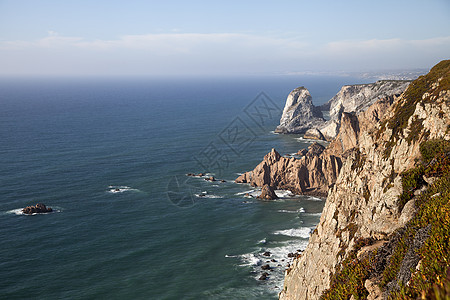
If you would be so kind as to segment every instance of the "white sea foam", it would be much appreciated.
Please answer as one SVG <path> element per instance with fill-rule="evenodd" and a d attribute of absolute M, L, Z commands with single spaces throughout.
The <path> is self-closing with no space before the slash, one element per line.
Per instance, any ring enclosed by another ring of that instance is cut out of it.
<path fill-rule="evenodd" d="M 267 242 L 266 238 L 263 239 L 259 241 L 258 240 L 258 244 L 266 244 Z"/>
<path fill-rule="evenodd" d="M 291 191 L 287 190 L 275 190 L 275 193 L 278 197 L 283 198 L 289 197 L 293 197 L 294 195 Z"/>
<path fill-rule="evenodd" d="M 206 198 L 215 199 L 222 198 L 224 197 L 212 194 L 194 194 L 196 197 L 201 198 Z"/>
<path fill-rule="evenodd" d="M 251 267 L 254 274 L 253 278 L 259 281 L 260 276 L 266 271 L 262 270 L 261 266 L 267 264 L 272 268 L 268 271 L 269 275 L 269 279 L 263 283 L 265 283 L 264 287 L 273 290 L 278 290 L 283 286 L 284 276 L 284 272 L 288 264 L 292 262 L 293 258 L 288 256 L 289 253 L 299 254 L 305 249 L 308 243 L 306 240 L 297 239 L 279 243 L 279 242 L 272 246 L 264 245 L 264 248 L 260 248 L 256 251 L 238 256 L 243 263 L 239 266 Z M 270 252 L 269 256 L 264 255 L 265 251 Z"/>
<path fill-rule="evenodd" d="M 302 207 L 298 209 L 293 211 L 291 210 L 278 210 L 278 212 L 285 213 L 303 213 L 305 212 L 304 207 L 303 209 Z"/>
<path fill-rule="evenodd" d="M 323 214 L 321 213 L 305 213 L 306 215 L 313 216 L 319 216 L 319 217 Z"/>
<path fill-rule="evenodd" d="M 275 258 L 278 262 L 282 262 L 282 258 L 286 261 L 284 262 L 289 261 L 288 256 L 289 253 L 298 253 L 298 249 L 302 251 L 307 248 L 306 247 L 308 243 L 307 241 L 303 240 L 296 240 L 292 241 L 288 241 L 284 243 L 283 243 L 279 246 L 271 248 L 266 249 L 271 252 L 271 258 Z"/>
<path fill-rule="evenodd" d="M 22 215 L 26 215 L 22 212 L 23 208 L 18 208 L 20 209 L 14 209 L 6 212 L 6 213 L 11 214 Z"/>
<path fill-rule="evenodd" d="M 107 188 L 110 189 L 106 192 L 115 194 L 120 193 L 133 191 L 136 192 L 140 192 L 138 191 L 140 190 L 136 189 L 126 186 L 113 186 L 111 185 Z"/>
<path fill-rule="evenodd" d="M 247 191 L 241 192 L 235 194 L 235 195 L 240 196 L 244 195 L 247 198 L 254 198 L 260 195 L 261 193 L 261 191 L 259 190 L 251 190 Z"/>
<path fill-rule="evenodd" d="M 314 201 L 325 201 L 323 199 L 316 197 L 312 196 L 308 196 L 307 199 L 307 200 Z"/>
<path fill-rule="evenodd" d="M 240 265 L 242 266 L 257 266 L 261 264 L 261 259 L 257 257 L 258 256 L 253 253 L 248 253 L 239 256 L 243 262 L 244 263 Z"/>
<path fill-rule="evenodd" d="M 296 228 L 290 229 L 276 231 L 272 234 L 278 235 L 282 235 L 294 237 L 309 238 L 309 235 L 311 231 L 311 229 L 306 227 L 302 227 L 300 228 L 294 229 Z"/>
<path fill-rule="evenodd" d="M 22 210 L 24 209 L 22 208 L 21 208 L 10 210 L 5 213 L 9 214 L 21 215 L 30 216 L 39 215 L 48 214 L 57 213 L 62 211 L 62 209 L 54 208 L 56 207 L 50 207 L 52 208 L 52 212 L 42 213 L 24 214 Z"/>
<path fill-rule="evenodd" d="M 310 143 L 317 142 L 317 140 L 311 139 L 306 139 L 302 137 L 299 137 L 295 139 L 301 142 L 306 142 Z"/>

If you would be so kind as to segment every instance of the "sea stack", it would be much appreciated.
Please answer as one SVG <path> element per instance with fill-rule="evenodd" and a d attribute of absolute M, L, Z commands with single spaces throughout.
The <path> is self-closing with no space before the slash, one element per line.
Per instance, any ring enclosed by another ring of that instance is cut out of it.
<path fill-rule="evenodd" d="M 303 86 L 295 89 L 288 95 L 284 109 L 280 120 L 280 124 L 275 131 L 277 133 L 305 133 L 308 129 L 322 125 L 325 121 L 320 108 L 314 106 L 312 102 L 312 98 L 309 91 Z"/>
<path fill-rule="evenodd" d="M 257 198 L 265 200 L 271 200 L 278 199 L 278 197 L 275 193 L 273 188 L 267 184 L 265 184 L 262 188 L 261 196 L 260 194 Z"/>

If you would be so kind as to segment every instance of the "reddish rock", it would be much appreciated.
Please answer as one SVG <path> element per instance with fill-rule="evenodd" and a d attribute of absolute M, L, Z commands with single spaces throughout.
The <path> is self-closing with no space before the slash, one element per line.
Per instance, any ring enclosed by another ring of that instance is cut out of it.
<path fill-rule="evenodd" d="M 329 186 L 335 182 L 342 164 L 341 158 L 332 154 L 328 154 L 321 145 L 316 143 L 309 147 L 304 156 L 299 159 L 283 157 L 274 149 L 264 157 L 263 161 L 252 171 L 247 172 L 238 177 L 234 182 L 241 183 L 248 183 L 253 186 L 258 187 L 262 187 L 267 184 L 276 189 L 290 190 L 294 193 L 299 194 L 314 192 L 319 195 L 325 195 Z"/>
<path fill-rule="evenodd" d="M 262 190 L 261 195 L 260 195 L 256 198 L 267 200 L 271 200 L 278 199 L 277 195 L 275 193 L 273 188 L 266 184 L 262 187 Z"/>

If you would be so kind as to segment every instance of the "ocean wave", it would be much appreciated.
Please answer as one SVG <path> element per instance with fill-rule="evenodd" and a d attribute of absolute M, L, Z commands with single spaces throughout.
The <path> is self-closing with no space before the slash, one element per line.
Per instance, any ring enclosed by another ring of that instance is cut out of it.
<path fill-rule="evenodd" d="M 261 259 L 257 257 L 258 256 L 253 253 L 246 253 L 248 254 L 239 255 L 238 257 L 242 260 L 243 264 L 240 265 L 242 266 L 257 266 L 261 264 Z"/>
<path fill-rule="evenodd" d="M 312 196 L 308 196 L 307 199 L 307 200 L 314 201 L 323 201 L 325 200 L 317 197 Z"/>
<path fill-rule="evenodd" d="M 304 207 L 303 209 L 302 207 L 298 209 L 293 211 L 291 210 L 278 210 L 278 212 L 285 213 L 303 213 L 305 212 Z"/>
<path fill-rule="evenodd" d="M 290 229 L 276 231 L 272 234 L 279 235 L 283 235 L 293 237 L 309 238 L 309 237 L 311 230 L 310 228 L 306 227 L 302 227 L 300 228 L 294 229 L 296 228 Z"/>
<path fill-rule="evenodd" d="M 281 261 L 284 259 L 285 261 L 289 261 L 288 256 L 289 253 L 299 253 L 306 249 L 308 242 L 303 240 L 303 241 L 296 240 L 294 241 L 288 241 L 284 243 L 283 243 L 279 246 L 273 247 L 268 249 L 271 253 L 271 258 L 275 258 L 277 261 Z"/>
<path fill-rule="evenodd" d="M 278 197 L 283 198 L 296 196 L 290 191 L 288 190 L 275 190 L 275 193 Z"/>
<path fill-rule="evenodd" d="M 239 192 L 234 195 L 240 196 L 244 196 L 246 198 L 255 198 L 261 194 L 261 191 L 259 190 L 253 189 L 255 190 L 250 190 L 242 192 Z"/>
<path fill-rule="evenodd" d="M 284 272 L 297 254 L 301 254 L 308 244 L 308 241 L 296 239 L 284 242 L 278 242 L 273 245 L 264 245 L 264 248 L 259 248 L 259 250 L 249 253 L 243 254 L 238 256 L 242 263 L 240 266 L 245 267 L 250 267 L 254 276 L 251 277 L 260 282 L 260 277 L 265 272 L 269 273 L 268 280 L 264 280 L 264 287 L 268 289 L 277 291 L 283 286 L 284 278 Z M 270 268 L 269 270 L 263 270 L 261 266 L 265 265 L 268 264 Z"/>
<path fill-rule="evenodd" d="M 203 193 L 197 194 L 193 194 L 198 198 L 212 198 L 210 199 L 219 198 L 223 198 L 222 196 L 211 194 L 209 194 L 205 191 L 201 192 Z"/>
<path fill-rule="evenodd" d="M 321 213 L 305 213 L 306 215 L 313 216 L 319 216 L 319 217 L 323 214 Z"/>
<path fill-rule="evenodd" d="M 258 240 L 258 244 L 266 244 L 267 243 L 267 239 L 265 238 L 263 239 L 259 241 Z"/>
<path fill-rule="evenodd" d="M 301 142 L 306 142 L 311 143 L 316 142 L 319 140 L 311 139 L 306 139 L 302 137 L 297 137 L 299 138 L 294 138 L 297 140 Z"/>
<path fill-rule="evenodd" d="M 128 192 L 132 191 L 133 192 L 140 192 L 140 190 L 132 188 L 128 186 L 113 186 L 111 185 L 107 188 L 110 189 L 106 192 L 114 194 Z"/>
<path fill-rule="evenodd" d="M 251 190 L 247 191 L 235 193 L 235 195 L 245 195 L 245 194 L 254 192 L 257 190 Z"/>

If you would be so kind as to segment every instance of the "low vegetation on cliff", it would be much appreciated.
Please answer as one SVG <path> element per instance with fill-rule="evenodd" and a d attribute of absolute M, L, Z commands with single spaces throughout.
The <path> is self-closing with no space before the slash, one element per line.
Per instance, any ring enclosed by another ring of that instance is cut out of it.
<path fill-rule="evenodd" d="M 427 299 L 442 299 L 441 297 L 450 297 L 450 166 L 450 142 L 445 140 L 432 140 L 421 143 L 420 150 L 423 159 L 419 166 L 404 173 L 402 178 L 403 192 L 399 197 L 402 203 L 413 198 L 415 191 L 427 185 L 427 189 L 417 198 L 415 204 L 418 210 L 414 218 L 403 228 L 391 235 L 390 240 L 385 248 L 392 247 L 387 252 L 391 254 L 386 258 L 386 251 L 380 252 L 376 250 L 360 258 L 357 257 L 358 250 L 373 241 L 361 239 L 355 244 L 354 248 L 343 262 L 338 272 L 332 276 L 331 287 L 323 293 L 321 299 L 347 299 L 352 296 L 356 299 L 364 299 L 369 295 L 364 283 L 368 278 L 381 277 L 380 286 L 385 295 L 395 299 L 413 299 L 423 297 Z M 405 270 L 410 272 L 409 281 L 402 282 L 401 266 L 406 264 L 407 254 L 414 245 L 420 232 L 425 232 L 427 237 L 418 249 L 413 249 L 418 255 L 420 264 L 413 270 Z M 433 184 L 428 184 L 423 178 L 428 179 Z"/>
<path fill-rule="evenodd" d="M 450 299 L 450 94 L 450 60 L 441 62 L 431 69 L 429 73 L 416 79 L 401 96 L 379 100 L 365 111 L 353 117 L 354 126 L 347 126 L 346 130 L 340 130 L 338 137 L 325 149 L 324 153 L 347 140 L 347 150 L 344 154 L 342 167 L 334 185 L 330 187 L 320 223 L 312 234 L 308 245 L 301 258 L 294 260 L 292 270 L 286 275 L 284 288 L 280 295 L 281 299 L 442 299 Z"/>

